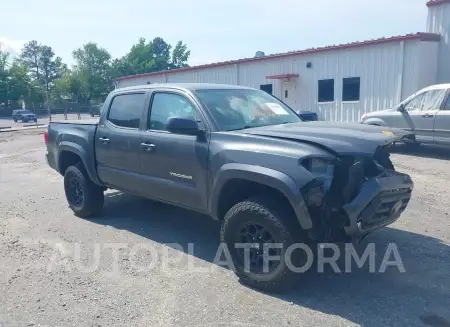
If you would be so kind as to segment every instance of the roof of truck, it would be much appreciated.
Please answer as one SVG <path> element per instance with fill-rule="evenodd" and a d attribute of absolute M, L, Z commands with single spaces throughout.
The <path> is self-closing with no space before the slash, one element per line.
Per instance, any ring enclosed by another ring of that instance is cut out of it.
<path fill-rule="evenodd" d="M 222 84 L 202 83 L 166 83 L 160 84 L 154 83 L 156 84 L 146 84 L 127 87 L 121 88 L 114 90 L 120 92 L 124 91 L 128 91 L 148 89 L 159 88 L 169 88 L 183 90 L 188 90 L 193 91 L 191 90 L 210 89 L 253 89 L 251 88 L 242 86 Z"/>

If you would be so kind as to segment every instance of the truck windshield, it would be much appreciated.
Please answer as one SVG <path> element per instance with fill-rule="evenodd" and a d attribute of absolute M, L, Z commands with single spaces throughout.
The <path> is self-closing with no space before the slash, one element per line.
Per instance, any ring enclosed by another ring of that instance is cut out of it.
<path fill-rule="evenodd" d="M 298 122 L 302 121 L 293 110 L 277 99 L 263 91 L 248 89 L 201 89 L 196 91 L 197 96 L 207 108 L 213 117 L 220 130 L 225 131 L 236 130 L 254 127 Z"/>

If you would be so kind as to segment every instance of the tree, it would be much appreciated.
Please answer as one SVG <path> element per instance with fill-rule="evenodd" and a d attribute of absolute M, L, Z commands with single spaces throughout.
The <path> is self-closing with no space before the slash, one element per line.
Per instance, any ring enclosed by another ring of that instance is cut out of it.
<path fill-rule="evenodd" d="M 187 63 L 190 56 L 190 52 L 191 51 L 187 50 L 187 45 L 182 43 L 182 41 L 179 41 L 172 52 L 171 67 L 172 69 L 176 68 L 189 67 Z"/>
<path fill-rule="evenodd" d="M 73 56 L 76 62 L 74 69 L 77 73 L 81 81 L 81 84 L 85 86 L 88 99 L 94 98 L 98 100 L 102 100 L 112 88 L 111 73 L 111 56 L 107 50 L 100 47 L 95 43 L 90 42 L 73 51 Z"/>
<path fill-rule="evenodd" d="M 187 61 L 188 61 L 190 54 L 186 45 L 179 41 L 173 50 L 171 52 L 172 46 L 167 43 L 161 37 L 155 37 L 152 41 L 146 42 L 145 38 L 140 38 L 137 44 L 133 45 L 129 53 L 113 62 L 113 77 L 146 73 L 159 71 L 177 68 L 188 67 Z"/>
<path fill-rule="evenodd" d="M 34 76 L 34 80 L 41 80 L 40 69 L 40 61 L 42 49 L 41 45 L 35 40 L 32 40 L 25 44 L 21 52 L 20 58 L 26 63 Z"/>
<path fill-rule="evenodd" d="M 40 56 L 38 62 L 38 67 L 40 67 L 40 79 L 37 79 L 44 88 L 48 95 L 53 86 L 54 82 L 60 75 L 59 75 L 62 64 L 62 59 L 59 57 L 54 58 L 54 53 L 51 47 L 46 46 L 41 44 L 40 49 Z"/>
<path fill-rule="evenodd" d="M 86 98 L 87 90 L 88 88 L 83 79 L 79 71 L 73 70 L 75 71 L 66 70 L 63 74 L 55 83 L 55 91 L 60 98 L 72 100 L 70 101 L 74 102 L 79 103 L 80 99 Z"/>
<path fill-rule="evenodd" d="M 8 83 L 9 73 L 8 65 L 9 53 L 2 50 L 2 45 L 0 42 L 0 104 L 5 103 L 7 103 L 9 99 L 8 96 L 9 87 Z"/>

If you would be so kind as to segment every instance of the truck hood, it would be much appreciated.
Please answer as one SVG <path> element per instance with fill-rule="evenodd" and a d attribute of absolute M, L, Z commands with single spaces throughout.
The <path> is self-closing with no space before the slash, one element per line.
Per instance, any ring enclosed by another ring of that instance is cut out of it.
<path fill-rule="evenodd" d="M 354 123 L 340 123 L 319 121 L 317 122 L 306 122 L 250 128 L 238 131 L 241 133 L 258 136 L 271 137 L 309 143 L 325 148 L 334 153 L 340 155 L 347 155 L 362 154 L 373 155 L 378 147 L 388 145 L 412 135 L 412 133 L 399 129 Z"/>

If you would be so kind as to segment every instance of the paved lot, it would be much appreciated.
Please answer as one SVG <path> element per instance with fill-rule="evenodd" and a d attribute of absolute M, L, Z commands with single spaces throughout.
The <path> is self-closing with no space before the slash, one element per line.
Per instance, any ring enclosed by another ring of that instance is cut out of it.
<path fill-rule="evenodd" d="M 11 118 L 7 118 L 3 117 L 4 118 L 0 118 L 0 128 L 10 126 L 13 128 L 20 128 L 24 126 L 25 125 L 30 125 L 34 123 L 35 122 L 32 122 L 24 123 L 20 121 L 18 122 L 14 122 Z M 49 117 L 41 117 L 39 118 L 38 119 L 38 124 L 43 124 L 47 125 L 49 121 Z M 59 114 L 58 115 L 54 115 L 52 116 L 52 120 L 63 120 L 65 115 Z M 76 114 L 68 114 L 68 119 L 78 119 L 78 115 Z M 86 114 L 82 114 L 80 119 L 90 118 L 90 115 Z"/>
<path fill-rule="evenodd" d="M 168 206 L 113 192 L 107 195 L 104 215 L 98 219 L 86 220 L 76 218 L 67 207 L 62 188 L 62 178 L 45 165 L 42 132 L 26 131 L 0 134 L 0 295 L 0 326 L 261 326 L 444 326 L 448 326 L 444 319 L 450 319 L 450 227 L 449 164 L 450 154 L 448 150 L 425 148 L 414 156 L 399 148 L 392 158 L 398 169 L 410 173 L 415 181 L 413 201 L 399 222 L 368 237 L 363 243 L 375 242 L 377 251 L 376 263 L 380 263 L 389 242 L 396 242 L 406 273 L 401 273 L 393 266 L 384 273 L 370 273 L 367 267 L 348 273 L 309 273 L 299 278 L 297 288 L 284 295 L 268 295 L 240 285 L 233 273 L 212 263 L 218 246 L 219 225 L 207 218 Z M 153 270 L 140 271 L 136 265 L 144 266 L 154 259 L 150 251 L 139 251 L 133 258 L 129 248 L 141 243 L 156 250 L 159 260 Z M 114 267 L 114 256 L 110 246 L 120 243 L 126 248 L 118 251 L 118 266 Z M 97 245 L 101 258 L 98 268 L 87 271 L 90 266 L 95 268 L 94 253 Z M 194 243 L 194 254 L 188 255 L 188 243 Z M 163 268 L 163 255 L 173 262 Z M 178 249 L 170 243 L 180 243 L 185 249 Z M 197 269 L 188 269 L 188 262 Z M 207 272 L 198 272 L 200 268 L 206 268 Z"/>

